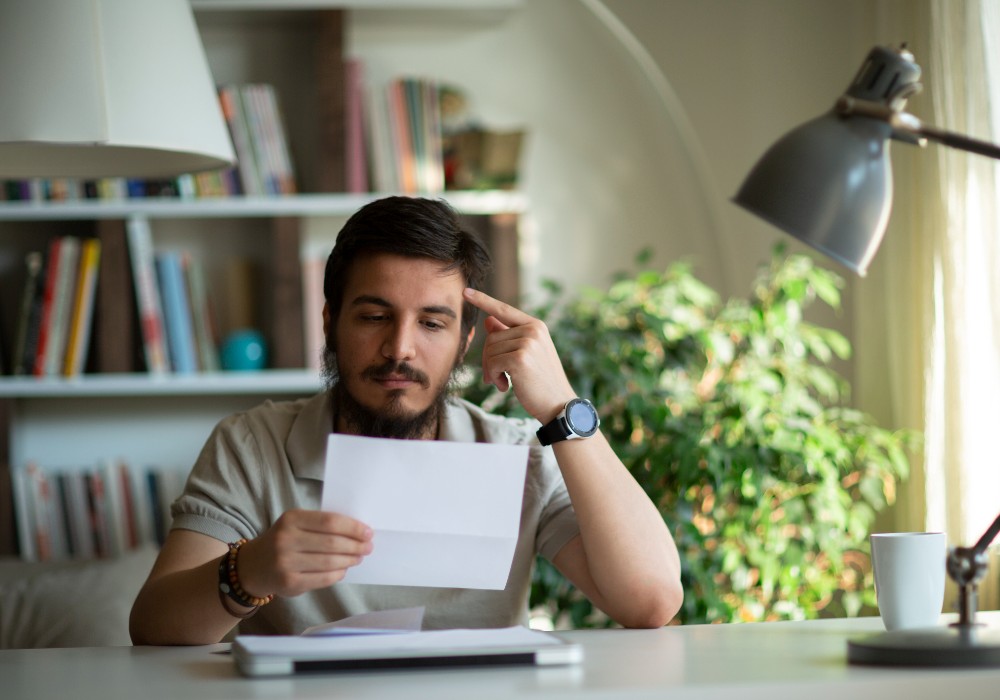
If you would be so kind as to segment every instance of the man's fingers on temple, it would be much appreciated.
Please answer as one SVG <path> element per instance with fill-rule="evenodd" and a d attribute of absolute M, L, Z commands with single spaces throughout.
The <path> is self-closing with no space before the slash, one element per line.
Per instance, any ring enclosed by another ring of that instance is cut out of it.
<path fill-rule="evenodd" d="M 479 291 L 468 288 L 465 291 L 465 296 L 468 301 L 483 311 L 492 316 L 508 327 L 525 324 L 535 319 L 519 309 Z"/>

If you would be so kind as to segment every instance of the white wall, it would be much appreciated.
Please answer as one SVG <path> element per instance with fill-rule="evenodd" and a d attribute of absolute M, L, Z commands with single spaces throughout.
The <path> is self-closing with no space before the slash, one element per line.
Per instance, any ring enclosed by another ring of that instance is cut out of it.
<path fill-rule="evenodd" d="M 693 259 L 697 273 L 722 293 L 746 295 L 759 264 L 768 260 L 773 243 L 787 238 L 728 202 L 747 172 L 768 145 L 790 128 L 826 110 L 849 83 L 872 44 L 872 4 L 866 0 L 608 0 L 607 5 L 649 50 L 683 107 L 696 139 L 687 139 L 629 55 L 589 9 L 579 0 L 527 0 L 500 21 L 460 27 L 458 37 L 439 21 L 434 33 L 408 16 L 395 28 L 368 22 L 364 13 L 355 14 L 353 52 L 365 58 L 371 78 L 387 77 L 400 66 L 470 87 L 476 112 L 492 126 L 527 125 L 530 131 L 522 178 L 532 206 L 523 231 L 524 293 L 535 299 L 541 278 L 555 278 L 570 287 L 605 286 L 611 273 L 630 268 L 638 249 L 652 245 L 657 267 L 682 257 Z M 841 316 L 819 319 L 850 334 L 849 299 Z M 702 182 L 691 158 L 700 158 L 710 181 Z"/>

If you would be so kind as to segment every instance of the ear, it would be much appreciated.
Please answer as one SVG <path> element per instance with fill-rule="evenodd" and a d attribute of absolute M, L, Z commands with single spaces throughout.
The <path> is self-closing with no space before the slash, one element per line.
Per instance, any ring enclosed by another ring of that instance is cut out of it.
<path fill-rule="evenodd" d="M 329 303 L 325 303 L 322 311 L 323 325 L 323 330 L 324 338 L 329 337 L 329 328 L 331 320 L 329 307 Z"/>

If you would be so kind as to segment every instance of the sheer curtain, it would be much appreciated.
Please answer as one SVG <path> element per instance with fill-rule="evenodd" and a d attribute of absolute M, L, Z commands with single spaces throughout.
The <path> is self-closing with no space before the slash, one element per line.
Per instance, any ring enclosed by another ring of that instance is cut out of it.
<path fill-rule="evenodd" d="M 924 432 L 923 460 L 901 493 L 892 528 L 944 530 L 951 544 L 972 545 L 1000 510 L 1000 341 L 1000 162 L 936 145 L 921 150 L 897 143 L 893 157 L 897 188 L 891 226 L 871 280 L 860 285 L 857 303 L 859 334 L 872 330 L 859 347 L 859 384 L 885 387 L 886 381 L 875 382 L 878 367 L 886 368 L 890 401 L 877 402 L 874 389 L 858 397 L 863 408 L 869 402 L 890 424 L 917 427 Z M 910 110 L 931 124 L 986 140 L 1000 141 L 1000 9 L 996 0 L 886 0 L 879 6 L 879 39 L 884 42 L 908 41 L 923 71 L 924 92 L 910 100 Z M 990 570 L 981 590 L 982 608 L 997 608 L 1000 600 L 995 549 Z M 865 300 L 879 298 L 881 309 Z"/>

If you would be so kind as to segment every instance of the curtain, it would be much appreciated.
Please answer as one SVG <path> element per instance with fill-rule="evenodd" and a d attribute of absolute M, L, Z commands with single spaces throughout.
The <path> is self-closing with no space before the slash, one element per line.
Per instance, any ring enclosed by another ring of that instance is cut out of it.
<path fill-rule="evenodd" d="M 874 407 L 885 424 L 919 428 L 924 432 L 923 454 L 911 479 L 904 485 L 889 528 L 900 530 L 944 530 L 953 545 L 972 545 L 1000 512 L 1000 451 L 994 446 L 1000 431 L 1000 213 L 998 209 L 999 161 L 932 144 L 923 149 L 896 143 L 893 158 L 896 192 L 890 227 L 871 279 L 860 285 L 855 306 L 858 317 L 858 381 L 871 389 L 858 395 L 861 408 Z M 886 0 L 879 5 L 878 34 L 882 42 L 896 44 L 905 37 L 923 69 L 924 92 L 910 100 L 909 110 L 930 124 L 985 140 L 1000 141 L 1000 14 L 996 0 Z M 979 599 L 983 610 L 1000 606 L 997 563 L 995 553 Z M 888 400 L 874 396 L 887 388 Z"/>

